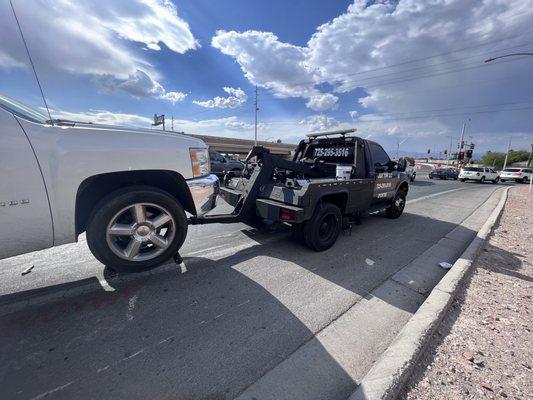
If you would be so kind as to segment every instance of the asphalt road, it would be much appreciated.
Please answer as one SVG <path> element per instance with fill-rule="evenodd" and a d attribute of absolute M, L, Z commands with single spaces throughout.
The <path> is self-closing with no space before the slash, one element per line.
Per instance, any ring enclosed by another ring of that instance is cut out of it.
<path fill-rule="evenodd" d="M 0 317 L 0 386 L 3 398 L 16 399 L 63 398 L 193 399 L 252 398 L 345 398 L 423 301 L 431 287 L 411 287 L 413 279 L 399 274 L 415 260 L 432 252 L 451 231 L 463 238 L 473 238 L 475 228 L 458 228 L 480 206 L 490 209 L 487 200 L 500 185 L 420 180 L 411 185 L 406 212 L 399 220 L 389 220 L 379 216 L 369 216 L 348 235 L 341 236 L 334 247 L 325 252 L 316 253 L 290 240 L 287 232 L 259 232 L 240 224 L 192 227 L 181 253 L 185 258 L 184 266 L 165 269 L 160 273 L 114 284 L 112 280 L 94 293 L 68 296 L 54 303 L 31 307 Z M 73 244 L 0 261 L 0 294 L 5 295 L 45 287 L 49 290 L 69 282 L 104 278 L 104 267 L 92 258 L 84 242 Z M 457 255 L 468 243 L 455 240 L 448 250 Z M 31 273 L 21 277 L 21 272 L 30 265 L 35 265 Z"/>

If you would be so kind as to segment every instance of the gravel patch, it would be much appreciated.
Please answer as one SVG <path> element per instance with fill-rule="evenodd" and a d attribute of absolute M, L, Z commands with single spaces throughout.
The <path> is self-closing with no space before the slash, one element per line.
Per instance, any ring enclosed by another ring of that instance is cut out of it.
<path fill-rule="evenodd" d="M 533 320 L 531 309 L 533 290 L 533 193 L 528 194 L 528 186 L 517 186 L 511 189 L 499 223 L 472 266 L 472 271 L 418 364 L 405 389 L 398 398 L 405 399 L 473 399 L 486 398 L 533 399 Z"/>

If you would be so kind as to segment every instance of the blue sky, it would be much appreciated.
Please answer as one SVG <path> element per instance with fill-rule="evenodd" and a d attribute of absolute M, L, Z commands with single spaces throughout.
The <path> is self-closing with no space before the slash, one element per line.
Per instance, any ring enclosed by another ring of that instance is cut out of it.
<path fill-rule="evenodd" d="M 423 151 L 429 147 L 438 151 L 449 146 L 449 135 L 457 139 L 463 122 L 469 120 L 467 132 L 480 150 L 504 150 L 510 137 L 515 148 L 528 148 L 533 139 L 533 57 L 509 59 L 485 64 L 483 59 L 508 52 L 533 50 L 532 3 L 525 1 L 437 1 L 432 4 L 408 1 L 388 2 L 298 0 L 290 1 L 196 0 L 192 1 L 148 0 L 123 1 L 15 0 L 14 4 L 55 117 L 148 127 L 154 112 L 175 116 L 175 129 L 193 133 L 252 138 L 254 86 L 259 86 L 261 139 L 295 141 L 309 131 L 357 126 L 361 136 L 373 138 L 393 150 L 400 141 L 402 150 Z M 0 92 L 40 108 L 42 104 L 7 0 L 0 0 L 0 13 L 7 17 L 0 27 L 0 69 Z"/>

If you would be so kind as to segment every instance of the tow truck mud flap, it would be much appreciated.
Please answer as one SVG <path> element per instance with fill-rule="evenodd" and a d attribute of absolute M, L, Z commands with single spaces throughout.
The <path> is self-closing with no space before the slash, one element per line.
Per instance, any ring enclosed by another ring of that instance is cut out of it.
<path fill-rule="evenodd" d="M 272 221 L 281 221 L 295 223 L 300 223 L 304 221 L 304 209 L 296 206 L 283 203 L 268 199 L 256 199 L 256 212 L 259 217 Z"/>

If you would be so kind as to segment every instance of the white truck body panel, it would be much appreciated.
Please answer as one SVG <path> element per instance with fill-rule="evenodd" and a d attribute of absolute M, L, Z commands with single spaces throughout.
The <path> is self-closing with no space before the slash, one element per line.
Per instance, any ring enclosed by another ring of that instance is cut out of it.
<path fill-rule="evenodd" d="M 186 179 L 194 198 L 197 190 L 209 191 L 219 184 L 215 177 L 193 178 L 189 148 L 208 148 L 203 141 L 183 134 L 145 129 L 133 129 L 101 125 L 77 123 L 73 126 L 40 124 L 17 116 L 0 107 L 0 171 L 2 175 L 0 184 L 0 259 L 27 252 L 76 241 L 75 220 L 76 198 L 79 187 L 86 179 L 96 175 L 123 171 L 164 170 L 176 172 Z"/>
<path fill-rule="evenodd" d="M 13 115 L 0 109 L 0 258 L 53 246 L 53 230 L 49 204 L 39 166 L 28 140 L 16 119 Z"/>

